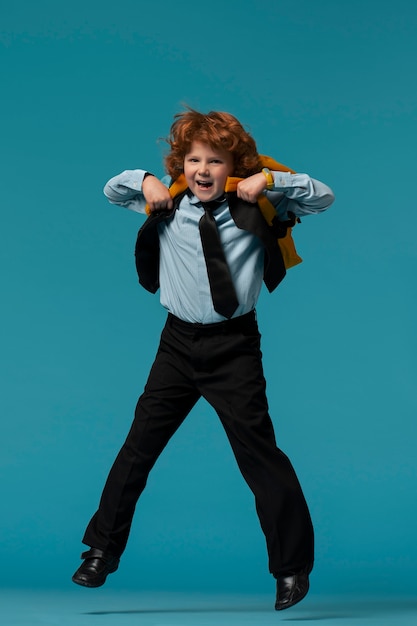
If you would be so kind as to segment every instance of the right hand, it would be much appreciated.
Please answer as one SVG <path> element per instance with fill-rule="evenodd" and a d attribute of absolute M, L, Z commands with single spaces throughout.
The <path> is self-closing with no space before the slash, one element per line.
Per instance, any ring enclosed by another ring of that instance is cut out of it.
<path fill-rule="evenodd" d="M 142 191 L 149 208 L 151 212 L 163 209 L 173 209 L 173 200 L 168 189 L 159 179 L 152 175 L 148 175 L 143 181 L 142 186 Z"/>

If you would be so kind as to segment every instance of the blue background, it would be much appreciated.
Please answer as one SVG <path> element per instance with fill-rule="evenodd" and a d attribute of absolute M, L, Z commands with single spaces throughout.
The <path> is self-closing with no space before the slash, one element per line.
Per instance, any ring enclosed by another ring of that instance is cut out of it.
<path fill-rule="evenodd" d="M 258 308 L 270 405 L 279 444 L 293 460 L 309 502 L 318 537 L 314 588 L 319 591 L 411 592 L 415 590 L 416 448 L 416 249 L 415 162 L 417 85 L 415 76 L 417 8 L 414 1 L 356 0 L 344 4 L 330 0 L 262 3 L 250 0 L 142 3 L 137 0 L 65 2 L 19 0 L 3 8 L 1 24 L 1 363 L 1 583 L 5 585 L 67 587 L 78 563 L 82 532 L 97 503 L 108 469 L 127 431 L 155 352 L 165 316 L 158 299 L 137 286 L 132 250 L 141 217 L 109 205 L 101 192 L 106 179 L 126 168 L 144 167 L 162 176 L 163 141 L 175 114 L 186 103 L 200 110 L 226 110 L 236 115 L 255 137 L 260 151 L 328 183 L 338 196 L 335 205 L 321 217 L 305 219 L 294 234 L 305 263 L 291 270 L 283 286 L 271 296 L 264 291 Z M 115 588 L 264 591 L 271 588 L 263 536 L 258 526 L 252 496 L 240 476 L 214 411 L 201 401 L 178 432 L 156 466 L 138 509 L 123 566 L 108 584 Z"/>

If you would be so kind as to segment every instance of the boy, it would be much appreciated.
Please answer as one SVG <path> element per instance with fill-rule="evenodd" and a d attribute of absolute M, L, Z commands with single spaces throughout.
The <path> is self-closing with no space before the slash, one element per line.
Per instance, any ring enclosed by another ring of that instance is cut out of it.
<path fill-rule="evenodd" d="M 313 566 L 313 530 L 308 508 L 296 475 L 288 458 L 277 447 L 267 404 L 255 308 L 263 280 L 271 292 L 285 276 L 284 257 L 276 236 L 282 236 L 291 217 L 317 213 L 327 208 L 333 201 L 332 190 L 305 174 L 294 174 L 277 164 L 279 172 L 263 168 L 264 159 L 258 154 L 255 142 L 236 118 L 227 113 L 211 112 L 206 115 L 189 109 L 175 116 L 168 140 L 170 151 L 164 162 L 173 184 L 170 189 L 149 172 L 141 169 L 126 171 L 107 182 L 104 191 L 110 202 L 150 215 L 139 231 L 136 248 L 136 264 L 141 284 L 153 293 L 160 287 L 161 304 L 169 311 L 156 357 L 143 393 L 138 401 L 131 429 L 111 469 L 97 511 L 88 525 L 82 542 L 91 548 L 82 554 L 83 563 L 72 578 L 75 583 L 89 587 L 99 587 L 116 568 L 126 545 L 137 500 L 145 487 L 148 475 L 162 450 L 200 397 L 204 397 L 218 413 L 243 476 L 255 496 L 256 508 L 266 539 L 270 571 L 277 580 L 276 610 L 282 610 L 299 602 L 308 593 L 310 572 Z M 265 195 L 276 210 L 280 223 L 269 224 L 259 208 Z"/>

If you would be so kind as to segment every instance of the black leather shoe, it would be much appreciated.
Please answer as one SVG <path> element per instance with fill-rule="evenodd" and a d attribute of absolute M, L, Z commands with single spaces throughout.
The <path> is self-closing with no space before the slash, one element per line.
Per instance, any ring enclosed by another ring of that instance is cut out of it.
<path fill-rule="evenodd" d="M 119 558 L 99 549 L 93 548 L 81 554 L 81 558 L 85 560 L 72 577 L 72 581 L 77 584 L 87 587 L 97 587 L 102 586 L 105 582 L 108 574 L 115 572 L 118 568 L 119 562 Z"/>
<path fill-rule="evenodd" d="M 283 610 L 292 606 L 299 602 L 307 595 L 309 588 L 309 575 L 304 571 L 294 574 L 284 575 L 277 578 L 277 588 L 275 610 Z"/>

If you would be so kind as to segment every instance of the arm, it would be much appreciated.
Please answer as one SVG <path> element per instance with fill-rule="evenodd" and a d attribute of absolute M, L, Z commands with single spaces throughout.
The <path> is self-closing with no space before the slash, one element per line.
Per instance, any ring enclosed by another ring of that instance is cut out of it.
<path fill-rule="evenodd" d="M 151 211 L 165 208 L 172 209 L 172 200 L 168 188 L 157 178 L 144 170 L 136 169 L 138 170 L 126 170 L 120 174 L 110 179 L 106 184 L 103 191 L 110 202 L 137 212 L 144 213 L 147 203 Z"/>
<path fill-rule="evenodd" d="M 261 172 L 247 178 L 238 184 L 237 193 L 239 197 L 250 202 L 255 202 L 260 193 L 266 193 L 268 198 L 276 208 L 280 216 L 285 220 L 289 211 L 298 216 L 318 213 L 328 208 L 334 202 L 334 194 L 328 186 L 306 174 L 292 174 L 288 172 L 278 172 L 272 172 L 274 180 L 274 186 L 272 190 L 266 192 L 267 182 L 265 175 Z"/>

